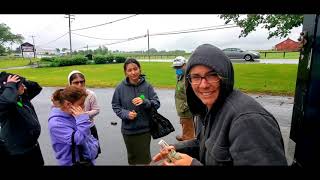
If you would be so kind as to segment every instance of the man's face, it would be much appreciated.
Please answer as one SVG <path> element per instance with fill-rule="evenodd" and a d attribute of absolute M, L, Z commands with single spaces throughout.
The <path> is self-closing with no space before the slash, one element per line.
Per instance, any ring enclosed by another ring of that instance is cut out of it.
<path fill-rule="evenodd" d="M 190 83 L 195 94 L 210 110 L 212 106 L 216 101 L 219 95 L 220 91 L 220 77 L 214 73 L 213 74 L 213 69 L 209 68 L 206 66 L 200 65 L 196 65 L 190 70 L 189 74 L 190 74 L 191 81 Z"/>

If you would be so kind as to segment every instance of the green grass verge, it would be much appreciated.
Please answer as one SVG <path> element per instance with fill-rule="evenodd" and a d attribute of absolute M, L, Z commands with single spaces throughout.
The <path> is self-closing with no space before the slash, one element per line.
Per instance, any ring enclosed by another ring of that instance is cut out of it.
<path fill-rule="evenodd" d="M 260 53 L 260 59 L 299 59 L 300 52 L 286 52 L 285 55 L 285 57 L 283 53 L 284 52 L 268 53 L 267 51 L 266 56 L 265 58 L 265 53 L 261 52 L 263 53 Z"/>
<path fill-rule="evenodd" d="M 246 92 L 255 93 L 263 93 L 277 95 L 293 95 L 294 93 L 297 71 L 297 65 L 285 64 L 234 64 L 235 78 L 235 87 Z M 67 85 L 67 75 L 73 70 L 79 70 L 84 73 L 85 73 L 88 87 L 115 87 L 124 77 L 123 64 L 107 64 L 105 65 L 92 65 L 72 66 L 66 67 L 44 68 L 8 70 L 7 72 L 16 73 L 38 82 L 43 86 L 63 86 Z M 154 86 L 158 88 L 175 88 L 175 71 L 170 67 L 172 63 L 161 63 L 153 62 L 155 63 L 141 62 L 142 70 L 146 75 L 147 80 Z"/>
<path fill-rule="evenodd" d="M 25 66 L 29 65 L 30 61 L 29 59 L 25 58 L 26 59 L 20 58 L 13 58 L 11 59 L 0 59 L 0 69 L 2 68 L 17 67 L 21 66 Z M 31 62 L 35 62 L 40 60 L 38 59 L 33 59 L 32 57 Z"/>

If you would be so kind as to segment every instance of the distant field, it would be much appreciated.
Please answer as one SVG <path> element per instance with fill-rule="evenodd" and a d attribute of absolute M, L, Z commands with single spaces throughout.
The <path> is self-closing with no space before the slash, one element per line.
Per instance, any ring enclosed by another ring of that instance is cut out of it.
<path fill-rule="evenodd" d="M 264 93 L 278 95 L 293 95 L 294 93 L 297 71 L 297 65 L 285 64 L 234 64 L 235 78 L 235 87 L 247 92 L 254 93 Z M 8 70 L 8 72 L 16 73 L 38 82 L 43 86 L 63 86 L 67 85 L 67 75 L 73 70 L 79 70 L 86 74 L 87 80 L 87 86 L 92 87 L 115 87 L 124 77 L 123 64 L 108 64 L 104 65 L 88 65 L 51 68 L 36 68 L 30 69 Z M 147 75 L 146 77 L 149 82 L 156 87 L 161 88 L 174 88 L 176 83 L 175 78 L 175 73 L 171 67 L 171 63 L 155 63 L 142 62 L 142 71 Z"/>

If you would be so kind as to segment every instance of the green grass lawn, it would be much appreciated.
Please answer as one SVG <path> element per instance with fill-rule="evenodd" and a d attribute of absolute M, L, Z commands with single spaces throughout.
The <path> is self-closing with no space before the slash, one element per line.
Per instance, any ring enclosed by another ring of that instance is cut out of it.
<path fill-rule="evenodd" d="M 235 78 L 235 87 L 236 87 L 246 92 L 259 93 L 264 93 L 278 95 L 294 95 L 297 73 L 297 69 L 298 65 L 292 64 L 234 64 Z"/>
<path fill-rule="evenodd" d="M 297 65 L 285 64 L 234 64 L 235 78 L 235 87 L 247 92 L 254 93 L 264 93 L 278 95 L 293 95 L 294 93 L 297 71 Z M 67 85 L 67 75 L 73 70 L 79 70 L 86 75 L 87 82 L 87 86 L 92 87 L 115 87 L 124 77 L 123 64 L 108 64 L 104 65 L 93 65 L 71 66 L 66 67 L 44 68 L 23 69 L 15 70 L 9 70 L 6 72 L 16 73 L 38 82 L 43 86 L 63 86 Z M 175 71 L 170 67 L 171 63 L 155 63 L 141 62 L 142 70 L 146 75 L 147 80 L 154 86 L 160 88 L 175 88 Z"/>
<path fill-rule="evenodd" d="M 3 68 L 16 67 L 20 66 L 24 66 L 29 65 L 30 61 L 29 59 L 25 58 L 26 59 L 20 58 L 13 58 L 11 59 L 0 59 L 0 69 Z M 33 59 L 32 57 L 31 62 L 35 62 L 39 60 L 37 59 Z"/>
<path fill-rule="evenodd" d="M 300 52 L 287 52 L 285 53 L 285 57 L 283 57 L 283 52 L 278 52 L 280 53 L 266 53 L 266 57 L 265 58 L 265 53 L 260 53 L 260 59 L 299 59 Z"/>

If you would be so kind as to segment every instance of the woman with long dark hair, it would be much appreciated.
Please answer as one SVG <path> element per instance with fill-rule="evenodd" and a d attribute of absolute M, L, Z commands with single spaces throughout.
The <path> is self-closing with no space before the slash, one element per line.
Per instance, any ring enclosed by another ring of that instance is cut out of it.
<path fill-rule="evenodd" d="M 149 164 L 151 162 L 150 147 L 151 136 L 150 131 L 150 127 L 151 115 L 150 111 L 151 107 L 158 109 L 160 106 L 160 102 L 158 97 L 154 89 L 146 80 L 144 75 L 142 75 L 140 63 L 135 59 L 127 59 L 124 64 L 124 70 L 125 78 L 116 88 L 113 97 L 112 102 L 112 106 L 113 110 L 120 119 L 122 119 L 121 131 L 124 139 L 127 150 L 128 160 L 129 165 L 145 164 Z"/>

